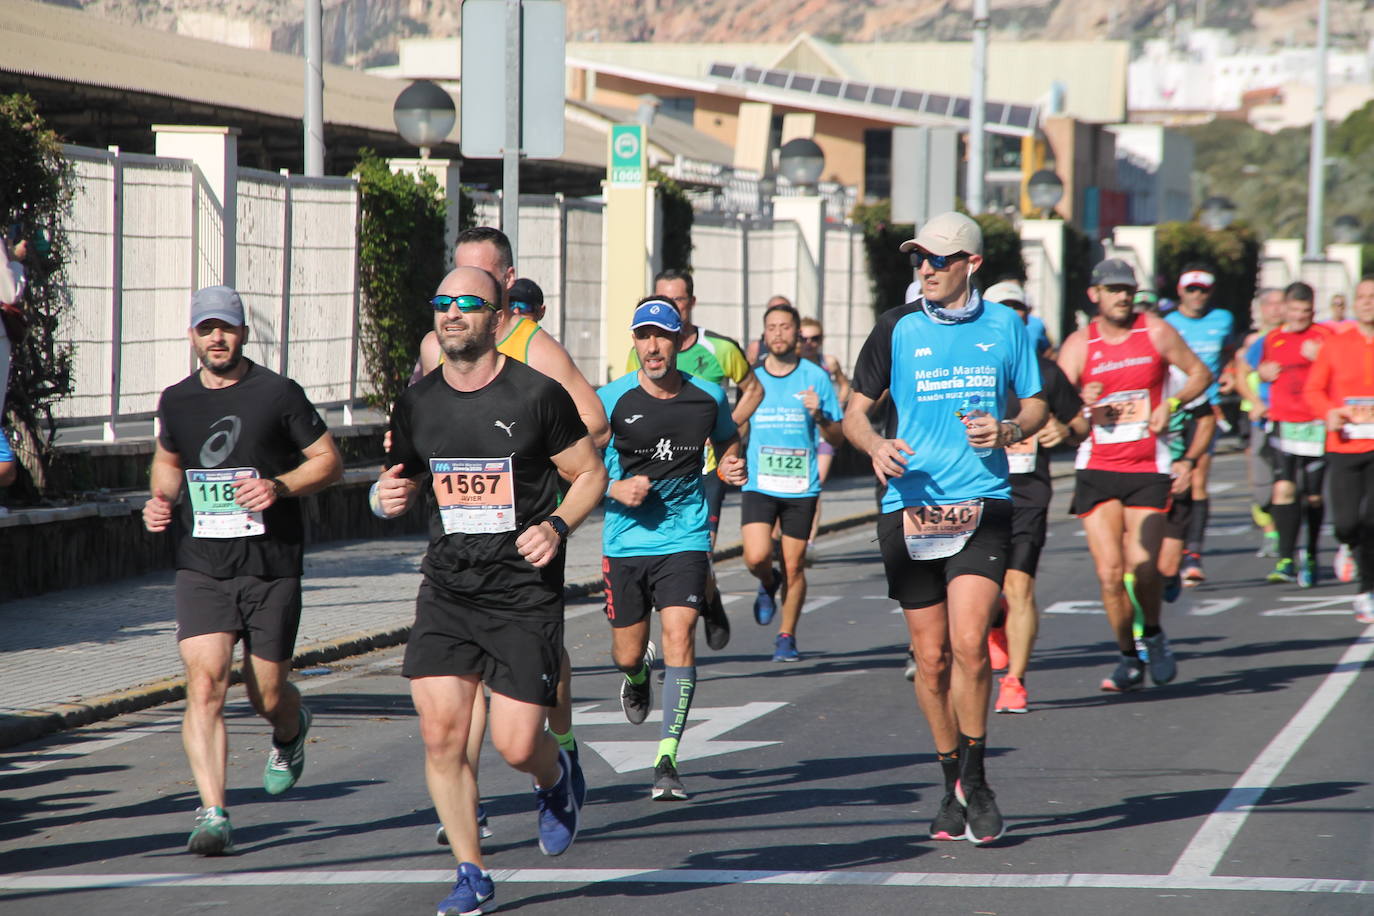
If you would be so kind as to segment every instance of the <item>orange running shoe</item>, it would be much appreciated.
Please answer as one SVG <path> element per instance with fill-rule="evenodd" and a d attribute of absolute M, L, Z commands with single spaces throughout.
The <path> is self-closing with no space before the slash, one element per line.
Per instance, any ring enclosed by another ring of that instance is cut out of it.
<path fill-rule="evenodd" d="M 1020 680 L 1007 674 L 1000 679 L 1000 686 L 994 710 L 998 713 L 1028 713 L 1028 701 L 1027 692 Z"/>

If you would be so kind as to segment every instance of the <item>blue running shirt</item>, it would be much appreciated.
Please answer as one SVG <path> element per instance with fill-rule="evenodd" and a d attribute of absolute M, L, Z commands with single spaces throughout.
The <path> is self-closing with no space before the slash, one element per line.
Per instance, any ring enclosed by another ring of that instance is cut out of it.
<path fill-rule="evenodd" d="M 1007 461 L 1004 449 L 991 449 L 981 458 L 968 443 L 966 428 L 958 414 L 978 408 L 997 418 L 1004 417 L 1009 386 L 1021 398 L 1039 394 L 1042 384 L 1032 342 L 1019 316 L 1009 307 L 984 301 L 973 295 L 967 318 L 954 324 L 930 317 L 921 299 L 881 314 L 855 365 L 854 389 L 873 400 L 890 390 L 891 404 L 885 437 L 903 439 L 915 453 L 907 457 L 906 473 L 889 481 L 880 503 L 883 512 L 919 505 L 943 505 L 979 498 L 1010 499 Z"/>
<path fill-rule="evenodd" d="M 807 388 L 813 389 L 819 398 L 820 412 L 832 421 L 840 421 L 842 414 L 828 372 L 809 360 L 801 359 L 793 370 L 784 376 L 773 376 L 761 365 L 753 371 L 765 390 L 763 399 L 751 418 L 747 463 L 750 478 L 742 489 L 781 498 L 804 498 L 820 495 L 820 481 L 816 458 L 818 423 L 804 406 L 801 399 Z"/>
<path fill-rule="evenodd" d="M 1234 318 L 1231 312 L 1223 308 L 1214 307 L 1199 318 L 1189 318 L 1176 309 L 1164 316 L 1164 320 L 1176 329 L 1189 347 L 1199 358 L 1213 375 L 1213 381 L 1205 393 L 1207 403 L 1216 403 L 1219 396 L 1219 379 L 1222 366 L 1223 352 L 1233 333 Z"/>
<path fill-rule="evenodd" d="M 611 482 L 642 474 L 650 479 L 652 488 L 641 505 L 629 507 L 609 497 L 604 501 L 603 554 L 610 557 L 653 556 L 710 549 L 707 504 L 702 480 L 704 443 L 709 438 L 714 443 L 727 443 L 738 434 L 722 387 L 683 372 L 684 386 L 674 398 L 660 400 L 641 388 L 636 370 L 597 390 L 610 422 L 612 438 L 604 454 Z"/>

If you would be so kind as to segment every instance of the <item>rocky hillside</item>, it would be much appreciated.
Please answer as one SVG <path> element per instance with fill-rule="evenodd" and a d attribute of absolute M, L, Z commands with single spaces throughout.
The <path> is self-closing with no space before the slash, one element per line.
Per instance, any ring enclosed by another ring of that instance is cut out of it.
<path fill-rule="evenodd" d="M 614 0 L 566 0 L 569 38 L 576 41 L 656 41 L 669 42 L 788 41 L 803 30 L 830 40 L 863 41 L 957 40 L 969 37 L 970 0 Z M 1227 28 L 1248 46 L 1265 47 L 1287 43 L 1310 44 L 1315 40 L 1315 0 L 991 0 L 993 35 L 998 38 L 1051 39 L 1115 38 L 1141 40 L 1166 33 L 1175 19 L 1191 23 L 1200 10 L 1207 26 Z M 300 0 L 49 0 L 88 9 L 93 14 L 167 30 L 177 29 L 208 38 L 241 42 L 251 30 L 254 43 L 292 52 L 300 47 Z M 393 61 L 399 38 L 418 36 L 446 37 L 458 35 L 460 0 L 324 0 L 327 56 L 334 62 L 363 66 Z M 1365 46 L 1374 34 L 1374 5 L 1361 0 L 1332 0 L 1332 34 L 1336 44 Z"/>

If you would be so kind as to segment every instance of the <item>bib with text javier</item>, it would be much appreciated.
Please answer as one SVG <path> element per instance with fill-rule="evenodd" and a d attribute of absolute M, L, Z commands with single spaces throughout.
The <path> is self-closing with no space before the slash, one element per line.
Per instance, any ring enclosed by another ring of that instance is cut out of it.
<path fill-rule="evenodd" d="M 515 531 L 516 527 L 512 458 L 430 458 L 432 484 L 445 534 L 489 534 Z"/>
<path fill-rule="evenodd" d="M 1150 403 L 1148 390 L 1131 390 L 1115 392 L 1103 396 L 1091 409 L 1092 436 L 1095 443 L 1106 445 L 1138 441 L 1145 438 L 1148 433 Z"/>
<path fill-rule="evenodd" d="M 185 473 L 187 484 L 187 494 L 191 503 L 193 518 L 192 536 L 199 538 L 224 539 L 263 535 L 266 530 L 262 511 L 247 511 L 236 502 L 237 492 L 234 482 L 259 478 L 259 472 L 253 468 L 225 468 L 221 469 L 187 469 Z"/>
<path fill-rule="evenodd" d="M 909 557 L 914 560 L 932 560 L 948 558 L 961 551 L 978 527 L 983 509 L 983 499 L 972 500 L 946 505 L 934 505 L 907 507 L 903 509 L 903 521 L 904 537 Z"/>

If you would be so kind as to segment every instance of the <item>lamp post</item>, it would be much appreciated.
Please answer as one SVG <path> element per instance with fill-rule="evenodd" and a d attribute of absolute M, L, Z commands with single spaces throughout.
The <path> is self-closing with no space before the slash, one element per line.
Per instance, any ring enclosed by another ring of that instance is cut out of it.
<path fill-rule="evenodd" d="M 1053 170 L 1043 169 L 1032 174 L 1027 181 L 1027 194 L 1033 207 L 1040 211 L 1042 218 L 1047 218 L 1063 197 L 1064 183 Z"/>
<path fill-rule="evenodd" d="M 1237 214 L 1237 208 L 1233 201 L 1223 196 L 1213 196 L 1206 199 L 1201 206 L 1199 214 L 1199 222 L 1209 230 L 1218 231 L 1223 230 L 1230 226 Z"/>
<path fill-rule="evenodd" d="M 456 122 L 456 107 L 448 93 L 432 81 L 420 80 L 412 83 L 399 94 L 393 106 L 393 118 L 399 133 L 407 143 L 419 147 L 422 159 L 428 159 L 433 146 L 444 141 L 452 130 Z"/>

